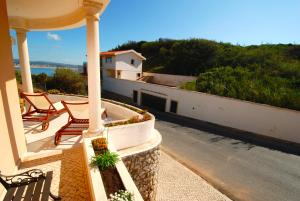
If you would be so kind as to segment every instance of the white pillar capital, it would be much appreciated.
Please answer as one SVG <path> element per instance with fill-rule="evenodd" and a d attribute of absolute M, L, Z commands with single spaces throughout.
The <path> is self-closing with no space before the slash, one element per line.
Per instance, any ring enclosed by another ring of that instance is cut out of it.
<path fill-rule="evenodd" d="M 90 15 L 86 15 L 86 19 L 88 20 L 95 21 L 100 21 L 99 15 L 96 15 L 92 14 Z"/>
<path fill-rule="evenodd" d="M 103 5 L 103 4 L 93 0 L 84 0 L 83 3 L 86 14 L 86 16 L 98 16 L 99 19 L 99 11 L 102 9 Z"/>
<path fill-rule="evenodd" d="M 24 28 L 15 28 L 16 34 L 18 34 L 22 35 L 26 34 L 29 30 Z"/>

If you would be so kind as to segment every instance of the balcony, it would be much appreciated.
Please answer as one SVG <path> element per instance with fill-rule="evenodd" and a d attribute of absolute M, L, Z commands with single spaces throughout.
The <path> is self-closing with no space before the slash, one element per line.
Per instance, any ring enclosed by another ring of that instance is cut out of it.
<path fill-rule="evenodd" d="M 24 157 L 19 171 L 23 171 L 32 168 L 38 168 L 46 171 L 50 170 L 54 171 L 53 192 L 59 194 L 68 198 L 74 196 L 84 197 L 86 201 L 91 198 L 85 195 L 90 191 L 95 191 L 93 188 L 93 182 L 90 182 L 90 189 L 87 188 L 88 180 L 88 176 L 91 170 L 88 164 L 92 155 L 88 155 L 90 144 L 85 144 L 83 135 L 73 135 L 63 136 L 59 145 L 54 145 L 54 139 L 56 131 L 67 123 L 69 115 L 67 112 L 55 117 L 50 121 L 48 130 L 41 131 L 42 126 L 42 122 L 36 122 L 24 121 L 24 131 L 27 144 L 27 152 Z M 132 163 L 133 160 L 138 161 L 140 154 L 153 155 L 159 154 L 158 149 L 161 139 L 160 135 L 154 128 L 155 117 L 149 113 L 151 117 L 149 120 L 140 122 L 128 123 L 129 120 L 135 117 L 141 117 L 141 110 L 132 106 L 106 99 L 101 102 L 102 107 L 106 109 L 108 116 L 103 119 L 103 124 L 106 125 L 105 130 L 106 136 L 109 142 L 127 165 L 129 172 L 136 168 Z M 47 95 L 52 102 L 62 101 L 87 101 L 87 97 L 68 95 Z M 143 174 L 148 168 L 148 164 L 140 168 L 140 173 L 135 173 L 131 172 L 136 179 L 136 183 L 145 186 L 139 177 L 139 174 Z M 151 175 L 148 180 L 156 179 L 157 175 L 157 169 L 147 173 Z M 142 193 L 144 197 L 149 195 L 149 189 Z M 158 166 L 158 155 L 155 160 L 151 162 Z M 68 186 L 67 183 L 71 183 L 75 186 Z M 89 177 L 95 179 L 95 174 Z M 74 176 L 72 172 L 77 172 Z M 154 187 L 148 185 L 150 189 Z M 95 192 L 99 194 L 99 189 Z M 91 197 L 94 196 L 92 192 Z M 68 194 L 70 192 L 74 193 Z"/>

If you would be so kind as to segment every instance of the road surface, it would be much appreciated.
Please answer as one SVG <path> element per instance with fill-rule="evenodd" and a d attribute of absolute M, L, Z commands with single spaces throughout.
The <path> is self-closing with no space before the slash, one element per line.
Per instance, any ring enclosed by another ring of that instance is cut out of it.
<path fill-rule="evenodd" d="M 249 201 L 300 201 L 300 156 L 294 155 L 248 143 L 240 140 L 233 139 L 229 137 L 224 137 L 222 133 L 227 132 L 220 129 L 215 129 L 210 126 L 204 126 L 204 130 L 195 122 L 189 124 L 187 119 L 184 123 L 182 120 L 168 116 L 160 115 L 156 114 L 156 127 L 160 132 L 163 138 L 162 149 L 187 166 L 197 173 L 218 189 L 229 197 L 234 200 Z"/>

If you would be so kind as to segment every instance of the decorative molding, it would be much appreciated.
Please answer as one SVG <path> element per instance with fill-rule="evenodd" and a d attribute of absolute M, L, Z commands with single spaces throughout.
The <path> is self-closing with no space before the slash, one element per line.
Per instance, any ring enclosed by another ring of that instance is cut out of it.
<path fill-rule="evenodd" d="M 88 17 L 92 17 L 96 20 L 99 20 L 99 17 L 105 9 L 110 0 L 98 1 L 100 0 L 83 0 L 82 4 L 78 8 L 78 9 L 64 15 L 48 18 L 35 18 L 33 19 L 16 16 L 9 16 L 9 22 L 10 28 L 14 29 L 18 29 L 35 30 L 35 31 L 42 30 L 40 31 L 47 30 L 59 30 L 70 29 L 78 27 L 85 25 L 86 19 Z"/>

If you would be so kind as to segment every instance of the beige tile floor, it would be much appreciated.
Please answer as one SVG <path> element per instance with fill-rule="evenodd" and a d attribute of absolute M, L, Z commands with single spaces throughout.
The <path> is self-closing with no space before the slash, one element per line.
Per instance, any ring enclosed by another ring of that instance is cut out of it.
<path fill-rule="evenodd" d="M 22 163 L 18 172 L 22 172 L 31 169 L 35 168 L 43 170 L 44 172 L 49 171 L 53 171 L 53 179 L 51 185 L 51 191 L 53 194 L 61 196 L 63 201 L 90 201 L 90 194 L 88 185 L 86 168 L 84 164 L 84 159 L 82 146 L 78 146 L 70 149 L 63 150 L 61 154 L 57 155 L 34 160 L 27 161 Z"/>

